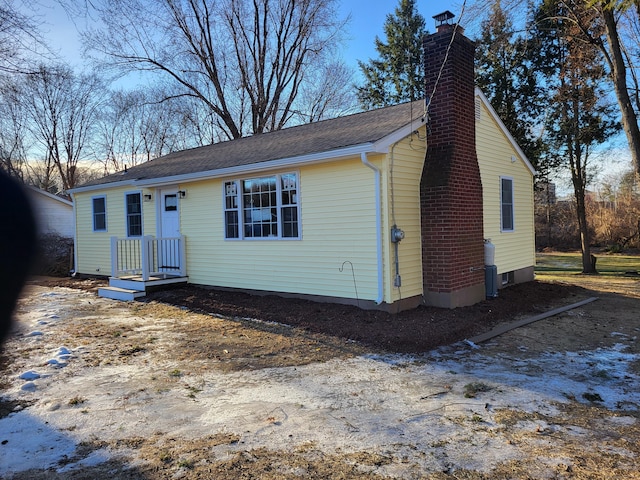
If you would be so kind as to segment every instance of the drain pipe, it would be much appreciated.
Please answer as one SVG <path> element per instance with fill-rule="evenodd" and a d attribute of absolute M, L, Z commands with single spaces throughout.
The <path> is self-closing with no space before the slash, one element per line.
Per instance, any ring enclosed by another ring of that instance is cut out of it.
<path fill-rule="evenodd" d="M 77 213 L 76 209 L 77 203 L 74 192 L 70 194 L 72 200 L 73 208 L 73 222 L 74 232 L 73 255 L 73 272 L 70 272 L 71 276 L 74 277 L 78 274 L 78 243 L 77 220 Z"/>
<path fill-rule="evenodd" d="M 383 265 L 382 242 L 382 231 L 381 208 L 381 192 L 380 177 L 381 179 L 380 169 L 368 161 L 367 154 L 366 152 L 361 152 L 361 160 L 363 164 L 373 170 L 374 172 L 376 208 L 376 228 L 377 250 L 377 261 L 378 283 L 378 296 L 375 303 L 379 305 L 383 302 Z"/>

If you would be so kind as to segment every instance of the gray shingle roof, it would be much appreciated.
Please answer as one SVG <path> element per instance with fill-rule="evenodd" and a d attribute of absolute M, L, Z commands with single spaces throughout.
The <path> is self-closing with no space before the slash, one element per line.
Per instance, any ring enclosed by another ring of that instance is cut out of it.
<path fill-rule="evenodd" d="M 128 179 L 144 180 L 149 179 L 156 179 L 256 164 L 335 150 L 352 146 L 376 142 L 423 116 L 423 101 L 415 101 L 328 120 L 297 126 L 271 132 L 172 153 L 133 167 L 129 168 L 125 179 L 121 172 L 86 183 L 82 187 L 118 182 Z"/>

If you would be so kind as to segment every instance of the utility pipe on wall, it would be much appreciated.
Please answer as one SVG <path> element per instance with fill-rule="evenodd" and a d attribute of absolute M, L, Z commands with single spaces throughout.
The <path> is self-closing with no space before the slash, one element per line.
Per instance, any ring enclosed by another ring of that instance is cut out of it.
<path fill-rule="evenodd" d="M 368 161 L 367 154 L 366 152 L 361 152 L 361 159 L 362 163 L 374 171 L 376 210 L 376 234 L 377 256 L 378 289 L 378 296 L 376 300 L 376 304 L 382 304 L 384 296 L 383 277 L 383 265 L 382 242 L 382 230 L 381 207 L 381 189 L 380 180 L 381 176 L 380 171 L 377 167 Z"/>

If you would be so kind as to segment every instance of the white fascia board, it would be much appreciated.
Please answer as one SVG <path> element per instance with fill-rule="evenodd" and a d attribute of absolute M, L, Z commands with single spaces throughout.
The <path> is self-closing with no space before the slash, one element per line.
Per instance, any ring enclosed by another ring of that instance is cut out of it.
<path fill-rule="evenodd" d="M 68 193 L 72 195 L 78 193 L 82 193 L 99 190 L 103 190 L 106 188 L 113 188 L 125 186 L 135 186 L 135 179 L 131 177 L 131 179 L 94 185 L 82 187 L 78 187 L 67 190 Z"/>
<path fill-rule="evenodd" d="M 523 161 L 534 177 L 537 173 L 536 171 L 528 159 L 508 130 L 504 124 L 491 105 L 487 98 L 477 86 L 475 89 L 475 95 L 479 97 L 483 103 L 511 144 Z"/>
<path fill-rule="evenodd" d="M 412 134 L 413 132 L 426 125 L 425 118 L 424 116 L 415 120 L 401 128 L 379 140 L 374 145 L 373 152 L 378 153 L 387 153 L 391 146 L 399 141 Z"/>
<path fill-rule="evenodd" d="M 170 176 L 139 179 L 132 178 L 126 180 L 70 189 L 69 193 L 81 193 L 90 191 L 101 190 L 125 186 L 145 187 L 150 188 L 224 177 L 241 174 L 286 168 L 330 161 L 352 156 L 359 156 L 363 152 L 367 153 L 375 151 L 372 143 L 366 143 L 340 149 L 281 159 L 244 165 Z"/>

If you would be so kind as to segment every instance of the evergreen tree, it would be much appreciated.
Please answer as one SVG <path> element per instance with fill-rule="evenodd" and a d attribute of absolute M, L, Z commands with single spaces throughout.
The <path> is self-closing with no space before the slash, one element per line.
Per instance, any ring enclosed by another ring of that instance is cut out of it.
<path fill-rule="evenodd" d="M 587 219 L 586 190 L 591 174 L 590 164 L 592 150 L 597 145 L 603 143 L 620 128 L 615 120 L 615 106 L 609 101 L 607 77 L 601 51 L 587 41 L 583 30 L 578 27 L 580 23 L 592 25 L 596 29 L 599 20 L 592 9 L 587 8 L 581 0 L 571 0 L 563 2 L 547 0 L 540 7 L 536 16 L 535 33 L 539 41 L 538 55 L 544 61 L 542 71 L 548 91 L 548 102 L 545 123 L 545 133 L 552 148 L 553 154 L 570 172 L 573 186 L 576 212 L 580 235 L 582 253 L 583 273 L 597 273 L 590 254 L 590 229 Z M 565 21 L 567 8 L 580 17 L 580 22 Z"/>
<path fill-rule="evenodd" d="M 417 12 L 415 0 L 401 0 L 393 14 L 387 15 L 384 27 L 386 43 L 376 36 L 375 43 L 380 59 L 370 59 L 368 63 L 359 62 L 360 69 L 365 79 L 364 85 L 357 87 L 357 97 L 362 109 L 369 109 L 424 98 L 424 79 L 422 49 L 422 39 L 426 33 L 424 17 Z"/>
<path fill-rule="evenodd" d="M 541 165 L 544 149 L 544 144 L 540 136 L 538 125 L 538 114 L 541 108 L 540 101 L 541 89 L 530 57 L 535 50 L 531 40 L 515 34 L 512 22 L 501 7 L 500 0 L 496 0 L 487 19 L 482 22 L 480 38 L 476 39 L 476 84 L 488 98 L 496 112 L 525 154 L 538 170 Z"/>

